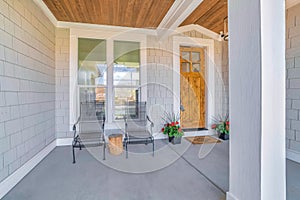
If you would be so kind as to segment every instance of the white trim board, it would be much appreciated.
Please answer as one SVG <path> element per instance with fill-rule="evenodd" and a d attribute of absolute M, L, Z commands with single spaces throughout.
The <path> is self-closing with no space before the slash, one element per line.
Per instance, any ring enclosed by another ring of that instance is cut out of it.
<path fill-rule="evenodd" d="M 45 15 L 52 23 L 56 28 L 57 26 L 57 24 L 58 22 L 56 18 L 53 14 L 49 9 L 45 3 L 41 0 L 33 0 L 36 5 L 40 8 Z"/>
<path fill-rule="evenodd" d="M 223 40 L 220 36 L 220 35 L 208 29 L 197 24 L 189 24 L 191 25 L 187 25 L 179 27 L 173 32 L 173 36 L 175 34 L 182 33 L 190 31 L 196 31 L 205 35 L 206 36 L 210 37 L 211 38 L 218 41 L 223 41 Z"/>
<path fill-rule="evenodd" d="M 298 163 L 300 163 L 300 152 L 295 151 L 290 149 L 286 149 L 286 158 L 290 160 L 294 161 Z"/>
<path fill-rule="evenodd" d="M 0 185 L 0 199 L 3 197 L 17 184 L 37 165 L 56 147 L 56 142 L 55 140 L 52 142 L 22 166 L 18 169 L 12 174 L 2 181 Z"/>
<path fill-rule="evenodd" d="M 188 0 L 190 1 L 182 0 L 176 0 L 166 14 L 163 19 L 160 23 L 156 30 L 160 40 L 163 40 L 181 24 L 200 4 L 204 0 Z"/>
<path fill-rule="evenodd" d="M 226 195 L 226 200 L 238 200 L 238 198 L 237 198 L 229 192 L 227 192 Z"/>
<path fill-rule="evenodd" d="M 56 141 L 56 146 L 68 146 L 72 145 L 73 137 L 71 138 L 57 138 Z"/>

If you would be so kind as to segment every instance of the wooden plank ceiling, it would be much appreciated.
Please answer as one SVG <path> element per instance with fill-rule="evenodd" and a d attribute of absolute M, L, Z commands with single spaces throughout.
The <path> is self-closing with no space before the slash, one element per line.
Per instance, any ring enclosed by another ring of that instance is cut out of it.
<path fill-rule="evenodd" d="M 58 21 L 75 22 L 119 26 L 142 28 L 156 28 L 160 23 L 174 2 L 176 0 L 43 0 Z M 224 18 L 227 17 L 227 0 L 204 0 L 183 22 L 180 26 L 192 24 L 198 24 L 217 33 L 224 30 Z"/>
<path fill-rule="evenodd" d="M 130 27 L 143 28 L 156 28 L 159 24 L 174 2 L 174 0 L 43 0 L 47 6 L 54 15 L 58 21 L 74 22 L 89 23 L 94 24 L 109 25 Z"/>
<path fill-rule="evenodd" d="M 191 14 L 188 18 L 186 18 L 180 26 L 182 26 L 190 24 L 196 24 L 200 25 L 217 33 L 220 33 L 220 31 L 224 31 L 224 20 L 228 15 L 228 11 L 227 0 L 204 0 Z"/>

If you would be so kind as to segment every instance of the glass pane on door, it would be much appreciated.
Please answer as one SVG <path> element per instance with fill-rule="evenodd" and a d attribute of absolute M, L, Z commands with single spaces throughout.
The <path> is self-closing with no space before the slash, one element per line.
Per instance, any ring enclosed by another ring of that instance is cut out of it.
<path fill-rule="evenodd" d="M 181 72 L 190 72 L 190 63 L 186 62 L 183 62 L 181 65 Z"/>
<path fill-rule="evenodd" d="M 200 62 L 200 53 L 198 52 L 192 52 L 192 62 Z"/>
<path fill-rule="evenodd" d="M 193 63 L 193 72 L 200 72 L 200 64 L 198 63 Z"/>
<path fill-rule="evenodd" d="M 188 52 L 183 52 L 185 51 L 181 52 L 181 55 L 182 59 L 189 61 L 190 59 L 190 53 Z"/>

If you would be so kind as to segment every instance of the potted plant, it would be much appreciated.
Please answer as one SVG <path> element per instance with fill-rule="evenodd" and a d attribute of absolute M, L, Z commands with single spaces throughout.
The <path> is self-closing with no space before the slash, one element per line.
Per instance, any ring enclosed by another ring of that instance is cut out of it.
<path fill-rule="evenodd" d="M 181 143 L 181 139 L 184 134 L 184 133 L 179 123 L 179 115 L 177 115 L 173 113 L 167 113 L 166 111 L 164 118 L 163 116 L 164 124 L 162 130 L 163 134 L 168 135 L 169 141 L 170 142 L 172 142 L 172 144 L 179 144 Z"/>
<path fill-rule="evenodd" d="M 227 113 L 224 117 L 218 116 L 213 118 L 214 123 L 212 124 L 211 128 L 217 131 L 220 139 L 227 140 L 229 139 L 229 130 L 230 132 L 229 126 L 230 128 L 229 116 Z"/>

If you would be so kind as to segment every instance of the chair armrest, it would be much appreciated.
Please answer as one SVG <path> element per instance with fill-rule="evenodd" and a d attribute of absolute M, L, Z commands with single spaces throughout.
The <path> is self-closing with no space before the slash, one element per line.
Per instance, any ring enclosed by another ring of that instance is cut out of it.
<path fill-rule="evenodd" d="M 73 129 L 74 133 L 73 136 L 74 140 L 76 136 L 76 131 L 77 133 L 76 129 L 76 125 L 79 123 L 80 117 L 79 117 L 75 124 L 73 125 Z"/>
<path fill-rule="evenodd" d="M 76 131 L 76 126 L 79 122 L 80 118 L 80 116 L 74 124 L 73 127 L 73 131 Z"/>
<path fill-rule="evenodd" d="M 151 127 L 154 127 L 154 124 L 150 119 L 148 115 L 147 116 L 146 115 L 147 119 L 150 123 Z"/>

